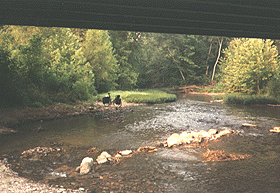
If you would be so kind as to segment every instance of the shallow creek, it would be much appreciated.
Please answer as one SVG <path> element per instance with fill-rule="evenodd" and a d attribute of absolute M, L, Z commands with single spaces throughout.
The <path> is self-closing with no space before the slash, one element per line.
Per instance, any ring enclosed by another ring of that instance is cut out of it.
<path fill-rule="evenodd" d="M 270 133 L 269 130 L 276 126 L 280 126 L 280 108 L 265 106 L 248 106 L 228 105 L 220 103 L 210 103 L 211 97 L 203 96 L 185 96 L 172 103 L 135 107 L 131 112 L 124 112 L 120 110 L 114 115 L 102 114 L 95 116 L 83 116 L 29 124 L 19 126 L 24 132 L 0 138 L 0 159 L 7 158 L 12 168 L 22 176 L 45 183 L 54 184 L 68 188 L 78 188 L 82 187 L 92 192 L 238 192 L 280 192 L 280 135 Z M 226 127 L 234 130 L 238 135 L 221 138 L 219 142 L 211 142 L 207 148 L 188 149 L 176 148 L 158 148 L 158 152 L 146 153 L 140 153 L 124 159 L 119 164 L 111 165 L 95 165 L 93 171 L 83 176 L 73 174 L 73 169 L 80 165 L 82 159 L 88 156 L 94 159 L 103 151 L 113 154 L 117 151 L 128 149 L 136 150 L 138 147 L 155 145 L 157 141 L 165 141 L 172 133 L 176 133 L 215 129 L 221 130 Z M 243 160 L 222 162 L 204 163 L 200 154 L 208 150 L 223 150 L 228 153 L 239 154 L 248 154 L 251 156 Z M 55 151 L 44 154 L 32 156 L 21 156 L 22 152 L 37 147 L 52 147 Z M 257 128 L 242 127 L 242 123 L 258 124 Z M 122 122 L 109 121 L 117 117 L 121 118 Z M 97 151 L 89 153 L 88 149 L 95 147 Z M 35 132 L 38 127 L 44 130 L 40 132 Z"/>

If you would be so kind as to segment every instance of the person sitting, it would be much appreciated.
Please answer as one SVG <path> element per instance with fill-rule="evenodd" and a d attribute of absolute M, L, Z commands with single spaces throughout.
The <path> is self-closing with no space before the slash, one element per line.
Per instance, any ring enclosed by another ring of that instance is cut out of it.
<path fill-rule="evenodd" d="M 113 104 L 116 104 L 120 106 L 122 105 L 122 101 L 121 100 L 120 95 L 117 95 L 113 102 Z"/>

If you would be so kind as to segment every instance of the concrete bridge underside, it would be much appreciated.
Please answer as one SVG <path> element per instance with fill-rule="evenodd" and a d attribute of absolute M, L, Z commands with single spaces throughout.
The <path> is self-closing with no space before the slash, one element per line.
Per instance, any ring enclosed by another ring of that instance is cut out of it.
<path fill-rule="evenodd" d="M 83 28 L 131 31 L 157 32 L 187 34 L 204 35 L 236 37 L 252 37 L 261 38 L 280 39 L 280 0 L 0 0 L 0 25 L 23 25 L 34 26 L 57 27 Z"/>

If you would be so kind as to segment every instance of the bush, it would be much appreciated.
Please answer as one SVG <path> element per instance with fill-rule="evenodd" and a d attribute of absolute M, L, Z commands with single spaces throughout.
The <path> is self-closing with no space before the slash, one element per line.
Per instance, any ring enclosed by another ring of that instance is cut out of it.
<path fill-rule="evenodd" d="M 274 98 L 268 96 L 262 95 L 255 96 L 251 95 L 239 94 L 226 94 L 224 98 L 224 102 L 230 104 L 242 104 L 246 105 L 255 104 L 277 104 L 280 102 Z"/>
<path fill-rule="evenodd" d="M 4 50 L 0 47 L 0 96 L 0 106 L 14 106 L 21 105 L 23 102 L 23 96 L 24 94 L 21 89 L 22 82 L 21 80 L 14 71 L 10 68 L 13 63 L 13 62 L 10 58 L 10 54 L 9 52 Z"/>
<path fill-rule="evenodd" d="M 243 38 L 241 39 L 235 39 L 231 41 L 229 47 L 224 50 L 224 56 L 221 60 L 221 81 L 226 88 L 227 92 L 239 92 L 253 94 L 259 94 L 263 93 L 269 81 L 275 77 L 279 69 L 278 52 L 276 47 L 271 40 L 253 39 Z"/>
<path fill-rule="evenodd" d="M 271 97 L 278 98 L 276 99 L 280 100 L 280 78 L 276 78 L 278 79 L 271 80 L 268 84 L 268 89 L 267 87 L 268 93 Z"/>

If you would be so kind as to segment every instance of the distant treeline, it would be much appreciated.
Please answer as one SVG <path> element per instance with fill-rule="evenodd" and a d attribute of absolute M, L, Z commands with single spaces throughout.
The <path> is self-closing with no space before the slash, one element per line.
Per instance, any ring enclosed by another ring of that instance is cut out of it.
<path fill-rule="evenodd" d="M 129 90 L 137 88 L 150 88 L 194 84 L 208 84 L 214 81 L 223 83 L 232 82 L 232 79 L 226 79 L 227 71 L 240 72 L 233 69 L 229 70 L 226 66 L 233 66 L 236 62 L 243 63 L 237 60 L 231 63 L 234 59 L 228 59 L 231 53 L 227 50 L 220 52 L 229 46 L 239 46 L 231 42 L 238 40 L 222 37 L 200 36 L 193 35 L 114 31 L 83 29 L 31 27 L 23 26 L 1 26 L 0 31 L 0 73 L 1 105 L 21 104 L 36 105 L 79 100 L 87 100 L 98 93 L 102 93 L 111 90 Z M 276 73 L 271 71 L 278 69 L 278 58 L 276 63 L 272 61 L 278 53 L 272 42 L 261 41 L 274 50 L 269 57 L 269 62 L 263 66 L 274 65 L 271 69 L 264 72 L 262 76 L 255 76 L 258 84 L 247 84 L 252 92 L 259 92 L 268 84 L 269 80 L 277 80 Z M 235 86 L 228 84 L 231 89 L 223 88 L 234 92 Z M 244 87 L 244 82 L 236 89 L 242 91 Z M 255 71 L 257 67 L 247 68 L 247 70 Z M 267 48 L 263 48 L 262 53 L 266 53 Z M 255 81 L 254 77 L 245 81 Z M 246 56 L 241 51 L 237 53 Z M 240 77 L 247 77 L 242 73 Z M 267 60 L 266 57 L 259 60 Z M 248 65 L 252 60 L 248 59 Z M 217 59 L 222 56 L 221 60 Z"/>

